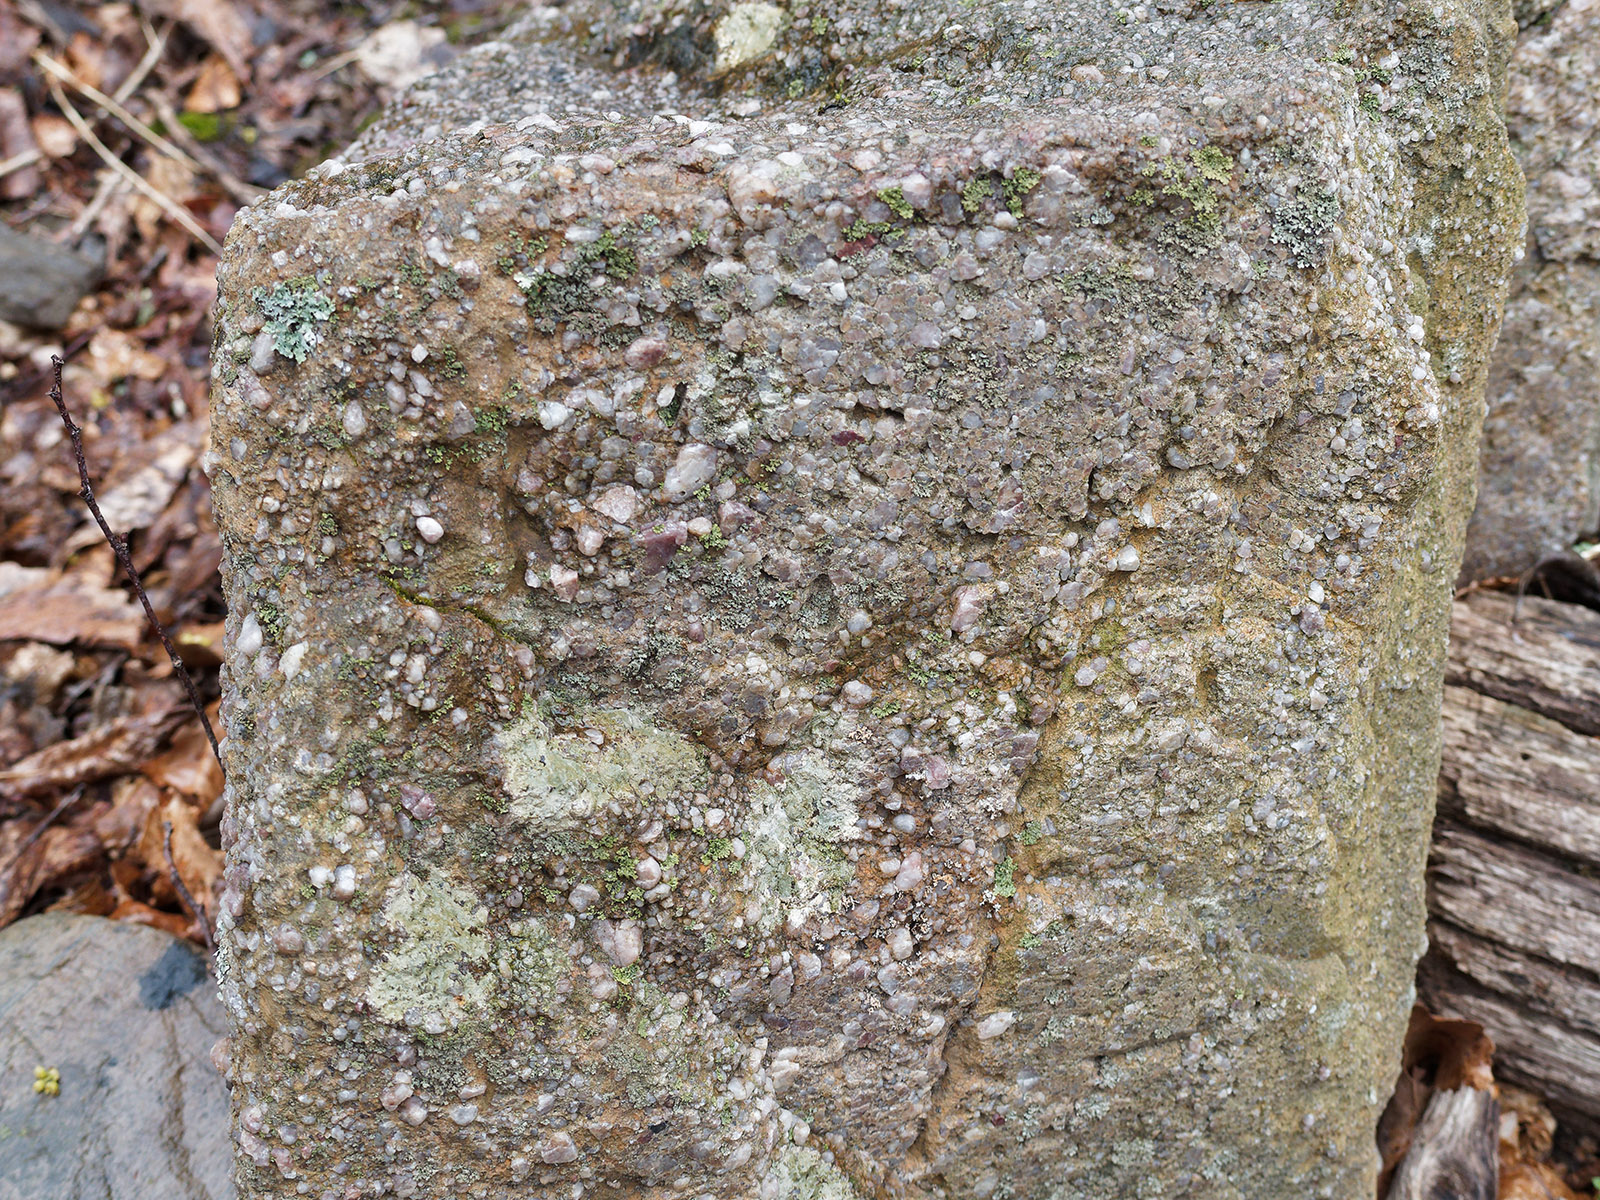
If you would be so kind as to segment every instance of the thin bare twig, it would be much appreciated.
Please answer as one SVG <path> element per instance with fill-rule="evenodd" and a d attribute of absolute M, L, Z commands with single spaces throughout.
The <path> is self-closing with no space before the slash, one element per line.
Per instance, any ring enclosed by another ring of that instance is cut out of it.
<path fill-rule="evenodd" d="M 237 202 L 247 205 L 267 194 L 267 190 L 247 183 L 234 174 L 217 155 L 205 147 L 183 126 L 171 105 L 161 93 L 152 91 L 146 98 L 150 102 L 173 137 L 201 164 L 202 168 L 214 176 Z"/>
<path fill-rule="evenodd" d="M 314 81 L 320 80 L 359 59 L 360 51 L 350 50 L 337 55 L 321 65 L 308 76 L 309 80 Z"/>
<path fill-rule="evenodd" d="M 113 98 L 120 103 L 126 101 L 139 86 L 160 59 L 165 49 L 165 34 L 158 35 L 148 20 L 141 16 L 140 20 L 141 28 L 147 39 L 147 50 L 133 71 L 119 86 L 113 94 Z M 172 22 L 167 22 L 169 33 Z"/>
<path fill-rule="evenodd" d="M 73 420 L 65 404 L 62 389 L 63 359 L 52 355 L 53 373 L 52 399 L 71 439 L 81 484 L 80 493 L 131 583 L 150 624 L 167 652 L 170 662 L 199 718 L 219 766 L 226 772 L 217 739 L 193 681 L 168 635 L 156 615 L 129 553 L 127 542 L 110 529 L 94 496 L 83 447 L 80 429 Z"/>
<path fill-rule="evenodd" d="M 93 102 L 154 148 L 198 174 L 212 174 L 237 202 L 248 204 L 266 193 L 263 189 L 255 188 L 241 180 L 211 155 L 203 151 L 182 126 L 170 105 L 157 97 L 154 106 L 172 137 L 188 144 L 180 145 L 160 134 L 125 108 L 116 100 L 80 80 L 66 67 L 42 52 L 36 51 L 32 57 L 37 65 Z"/>
<path fill-rule="evenodd" d="M 212 937 L 209 918 L 205 912 L 196 902 L 184 883 L 176 866 L 171 846 L 173 830 L 171 821 L 163 820 L 163 852 L 169 872 L 170 881 L 192 920 L 199 925 L 208 952 L 215 954 L 215 947 Z"/>
<path fill-rule="evenodd" d="M 54 101 L 77 131 L 106 164 L 123 176 L 135 187 L 215 254 L 221 255 L 222 247 L 194 218 L 186 209 L 157 189 L 110 151 L 98 137 L 85 119 L 69 101 L 56 79 L 52 77 L 46 81 Z"/>
<path fill-rule="evenodd" d="M 118 173 L 102 169 L 96 191 L 90 202 L 76 217 L 59 240 L 68 244 L 76 243 L 90 227 L 115 194 L 125 194 L 128 186 L 125 179 Z"/>
<path fill-rule="evenodd" d="M 118 101 L 79 79 L 66 67 L 41 51 L 35 51 L 32 56 L 34 62 L 57 80 L 68 85 L 118 120 L 139 137 L 158 150 L 196 172 L 202 171 L 204 167 L 182 149 L 158 133 L 130 112 Z"/>
<path fill-rule="evenodd" d="M 7 159 L 0 160 L 0 179 L 41 160 L 44 156 L 41 150 L 33 147 Z"/>

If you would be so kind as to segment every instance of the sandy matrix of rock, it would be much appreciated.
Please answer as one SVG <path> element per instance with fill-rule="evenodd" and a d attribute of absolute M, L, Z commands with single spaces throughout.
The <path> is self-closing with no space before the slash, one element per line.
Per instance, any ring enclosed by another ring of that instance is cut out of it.
<path fill-rule="evenodd" d="M 553 9 L 419 85 L 351 150 L 239 216 L 221 271 L 212 465 L 230 603 L 227 707 L 230 810 L 220 972 L 235 1031 L 232 1078 L 242 1195 L 489 1197 L 1329 1197 L 1371 1194 L 1376 1116 L 1393 1080 L 1423 928 L 1422 874 L 1437 766 L 1440 662 L 1472 484 L 1485 366 L 1525 217 L 1498 109 L 1515 23 L 1494 4 L 1164 3 L 1118 8 L 1025 2 L 625 5 Z"/>
<path fill-rule="evenodd" d="M 1600 530 L 1600 2 L 1576 0 L 1560 5 L 1537 0 L 1517 6 L 1523 29 L 1510 65 L 1507 119 L 1512 148 L 1527 177 L 1528 252 L 1514 274 L 1502 332 L 1489 376 L 1477 507 L 1471 523 L 1462 575 L 1464 580 L 1523 572 L 1540 559 Z"/>

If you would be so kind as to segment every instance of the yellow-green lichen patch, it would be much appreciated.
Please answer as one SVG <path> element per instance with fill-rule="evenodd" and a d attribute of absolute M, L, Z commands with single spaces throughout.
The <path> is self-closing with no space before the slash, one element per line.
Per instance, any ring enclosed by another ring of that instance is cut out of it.
<path fill-rule="evenodd" d="M 481 1012 L 488 1004 L 493 983 L 485 969 L 490 951 L 486 908 L 466 891 L 439 880 L 424 881 L 407 871 L 388 887 L 379 921 L 398 938 L 372 971 L 366 993 L 367 1003 L 386 1020 L 397 1024 L 405 1022 L 408 1011 L 418 1010 L 425 1022 L 436 1014 L 446 1028 L 456 1025 L 464 1014 Z"/>
<path fill-rule="evenodd" d="M 770 1167 L 770 1180 L 776 1183 L 775 1200 L 860 1200 L 860 1194 L 848 1177 L 814 1150 L 807 1147 L 786 1146 L 776 1155 Z"/>
<path fill-rule="evenodd" d="M 706 1071 L 698 1069 L 692 1053 L 696 1048 L 691 1036 L 696 1032 L 681 1009 L 671 1003 L 669 997 L 647 980 L 639 977 L 631 986 L 626 1017 L 606 1053 L 607 1062 L 632 1104 L 644 1106 L 670 1101 L 699 1106 L 711 1104 L 713 1096 L 705 1081 Z M 708 1045 L 701 1045 L 702 1056 Z"/>
<path fill-rule="evenodd" d="M 499 997 L 502 1002 L 532 1011 L 553 1012 L 556 995 L 556 983 L 571 969 L 571 960 L 551 936 L 547 920 L 530 918 L 511 923 L 496 940 L 494 954 L 496 968 L 500 978 Z"/>
<path fill-rule="evenodd" d="M 646 784 L 659 796 L 704 789 L 708 776 L 704 761 L 691 742 L 675 732 L 656 727 L 626 709 L 578 711 L 559 731 L 540 713 L 532 710 L 497 736 L 511 815 L 540 833 L 579 829 L 611 802 L 637 795 Z"/>
<path fill-rule="evenodd" d="M 745 884 L 758 910 L 757 927 L 769 934 L 791 913 L 812 914 L 837 911 L 855 870 L 840 848 L 840 844 L 860 837 L 857 808 L 852 797 L 857 787 L 845 776 L 808 757 L 792 769 L 781 790 L 763 783 L 752 789 L 752 811 L 741 832 L 747 846 Z"/>
<path fill-rule="evenodd" d="M 785 17 L 783 9 L 768 3 L 741 3 L 734 5 L 716 26 L 713 32 L 716 49 L 716 70 L 724 71 L 761 57 L 772 48 Z"/>

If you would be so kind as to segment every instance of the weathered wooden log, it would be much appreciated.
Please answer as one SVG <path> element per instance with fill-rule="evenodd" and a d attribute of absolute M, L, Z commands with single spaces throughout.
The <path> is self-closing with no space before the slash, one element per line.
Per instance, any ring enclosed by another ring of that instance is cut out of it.
<path fill-rule="evenodd" d="M 1536 598 L 1480 592 L 1455 604 L 1445 698 L 1439 805 L 1429 869 L 1430 949 L 1419 970 L 1419 993 L 1432 1012 L 1481 1022 L 1497 1045 L 1496 1076 L 1536 1089 L 1569 1117 L 1600 1119 L 1600 736 L 1600 615 L 1587 609 Z"/>
<path fill-rule="evenodd" d="M 1559 723 L 1523 708 L 1464 688 L 1446 686 L 1443 710 L 1444 765 L 1439 800 L 1440 816 L 1502 832 L 1547 852 L 1600 863 L 1600 739 L 1576 734 Z"/>
<path fill-rule="evenodd" d="M 1600 734 L 1600 613 L 1525 595 L 1521 600 L 1502 593 L 1483 592 L 1470 595 L 1454 607 L 1450 655 L 1446 672 L 1446 685 L 1464 687 L 1550 718 L 1576 732 L 1589 735 Z"/>
<path fill-rule="evenodd" d="M 1499 1104 L 1491 1092 L 1470 1087 L 1435 1091 L 1416 1130 L 1412 1146 L 1394 1176 L 1387 1193 L 1387 1200 L 1496 1200 L 1498 1172 L 1497 1151 Z"/>
<path fill-rule="evenodd" d="M 1600 885 L 1536 853 L 1446 822 L 1435 829 L 1430 870 L 1430 889 L 1436 913 L 1483 936 L 1505 940 L 1519 949 L 1592 972 L 1600 972 Z"/>

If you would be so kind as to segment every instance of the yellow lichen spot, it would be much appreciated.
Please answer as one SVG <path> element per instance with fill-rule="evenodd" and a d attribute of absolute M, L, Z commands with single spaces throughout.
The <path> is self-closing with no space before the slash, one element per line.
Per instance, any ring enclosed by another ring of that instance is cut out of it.
<path fill-rule="evenodd" d="M 720 73 L 761 57 L 769 51 L 775 42 L 785 16 L 781 8 L 769 3 L 740 3 L 733 6 L 714 28 L 713 35 L 717 51 L 715 69 Z"/>
<path fill-rule="evenodd" d="M 60 1086 L 60 1073 L 58 1069 L 53 1067 L 36 1066 L 34 1070 L 34 1078 L 33 1089 L 35 1093 L 51 1096 L 59 1096 Z"/>

